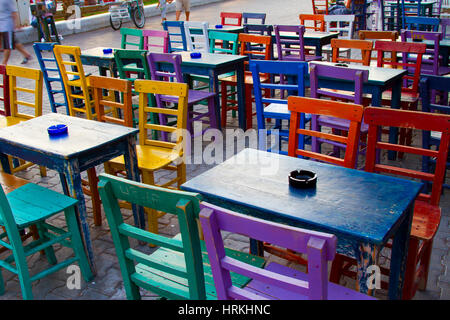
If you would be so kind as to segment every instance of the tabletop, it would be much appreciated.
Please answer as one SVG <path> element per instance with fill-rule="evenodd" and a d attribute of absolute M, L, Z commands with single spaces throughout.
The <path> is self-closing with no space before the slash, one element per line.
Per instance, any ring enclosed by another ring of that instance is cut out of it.
<path fill-rule="evenodd" d="M 182 190 L 201 193 L 207 200 L 216 199 L 244 206 L 262 214 L 269 220 L 285 219 L 291 222 L 312 227 L 322 231 L 334 233 L 377 244 L 383 244 L 391 235 L 393 228 L 403 222 L 409 207 L 418 194 L 423 184 L 418 182 L 341 167 L 253 149 L 245 149 L 226 161 L 182 184 Z M 288 174 L 295 169 L 305 169 L 317 173 L 317 185 L 315 189 L 292 189 L 288 182 Z"/>
<path fill-rule="evenodd" d="M 339 36 L 339 32 L 324 32 L 312 31 L 306 30 L 303 37 L 307 39 L 322 39 L 330 37 L 337 37 Z M 297 37 L 298 39 L 298 36 L 294 36 L 292 32 L 280 32 L 280 36 L 285 37 Z M 274 33 L 273 36 L 274 37 L 275 37 Z"/>
<path fill-rule="evenodd" d="M 82 50 L 81 55 L 81 56 L 86 57 L 92 57 L 106 59 L 114 60 L 114 51 L 115 49 L 119 49 L 121 48 L 101 47 L 96 47 L 90 49 Z M 112 52 L 110 53 L 105 53 L 104 54 L 103 49 L 112 49 Z"/>
<path fill-rule="evenodd" d="M 248 60 L 248 56 L 236 55 L 223 54 L 209 53 L 201 52 L 201 58 L 193 58 L 189 55 L 193 52 L 183 51 L 175 52 L 173 53 L 182 55 L 182 62 L 183 66 L 197 66 L 199 65 L 207 67 L 218 67 L 226 65 L 231 63 L 232 64 L 238 62 L 242 62 Z"/>
<path fill-rule="evenodd" d="M 50 154 L 55 157 L 67 159 L 76 156 L 76 155 L 121 139 L 130 135 L 137 135 L 139 129 L 129 128 L 123 126 L 78 118 L 55 113 L 50 113 L 20 123 L 16 125 L 0 129 L 0 143 L 8 142 L 9 144 L 13 144 L 25 149 L 38 151 Z M 68 134 L 57 138 L 50 137 L 47 131 L 48 127 L 57 124 L 66 124 L 68 128 Z"/>
<path fill-rule="evenodd" d="M 349 68 L 364 70 L 369 70 L 368 83 L 373 84 L 383 84 L 389 81 L 396 80 L 394 79 L 402 78 L 407 72 L 406 70 L 400 69 L 385 68 L 379 67 L 368 66 L 347 64 Z M 309 63 L 331 65 L 336 65 L 336 63 L 323 61 L 316 61 Z M 345 66 L 341 68 L 346 68 Z"/>

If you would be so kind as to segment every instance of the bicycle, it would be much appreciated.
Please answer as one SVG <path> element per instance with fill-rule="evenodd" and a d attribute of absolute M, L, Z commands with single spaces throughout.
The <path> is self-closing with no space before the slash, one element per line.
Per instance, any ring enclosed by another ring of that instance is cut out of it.
<path fill-rule="evenodd" d="M 143 28 L 145 24 L 145 18 L 144 11 L 143 0 L 128 0 L 123 3 L 119 5 L 114 5 L 109 8 L 110 16 L 110 21 L 111 27 L 115 30 L 119 30 L 122 25 L 122 20 L 130 18 L 136 26 L 138 28 Z"/>

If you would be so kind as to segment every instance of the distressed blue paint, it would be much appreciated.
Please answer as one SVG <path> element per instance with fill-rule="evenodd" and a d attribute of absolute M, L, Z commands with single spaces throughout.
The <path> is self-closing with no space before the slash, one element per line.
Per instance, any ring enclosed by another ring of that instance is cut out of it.
<path fill-rule="evenodd" d="M 183 184 L 181 189 L 201 193 L 205 201 L 246 214 L 273 221 L 335 234 L 339 241 L 339 251 L 357 257 L 364 257 L 358 252 L 350 252 L 354 248 L 360 248 L 360 243 L 371 244 L 362 248 L 367 248 L 367 254 L 384 245 L 390 237 L 396 235 L 395 262 L 391 283 L 395 286 L 402 286 L 401 280 L 404 272 L 403 267 L 407 252 L 408 231 L 411 224 L 411 205 L 424 184 L 418 182 L 341 167 L 252 149 L 246 149 L 235 156 Z M 318 177 L 316 189 L 300 190 L 289 188 L 288 175 L 292 170 L 301 168 L 315 172 Z M 401 288 L 390 291 L 390 298 L 395 299 L 401 297 Z M 274 172 L 263 172 L 262 169 L 268 170 L 269 164 L 276 165 Z M 364 282 L 367 277 L 361 272 L 361 278 Z M 365 288 L 360 283 L 363 293 Z"/>
<path fill-rule="evenodd" d="M 137 129 L 73 117 L 55 113 L 51 113 L 21 123 L 13 126 L 0 129 L 0 159 L 6 172 L 11 172 L 5 154 L 9 154 L 17 157 L 49 168 L 59 172 L 64 192 L 80 200 L 78 210 L 79 217 L 90 262 L 93 268 L 93 253 L 90 241 L 89 230 L 86 220 L 86 209 L 81 184 L 80 172 L 123 154 L 126 158 L 128 178 L 139 182 L 136 156 L 134 148 Z M 46 129 L 53 124 L 66 124 L 68 128 L 68 135 L 57 138 L 50 138 Z M 136 207 L 133 211 L 136 225 L 143 227 L 143 209 L 139 207 L 139 220 Z"/>

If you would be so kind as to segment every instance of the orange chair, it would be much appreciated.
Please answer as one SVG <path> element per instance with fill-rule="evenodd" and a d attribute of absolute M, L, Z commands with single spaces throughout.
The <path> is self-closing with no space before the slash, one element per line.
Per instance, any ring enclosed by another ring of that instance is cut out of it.
<path fill-rule="evenodd" d="M 382 40 L 393 41 L 397 41 L 398 37 L 399 36 L 398 31 L 380 31 L 364 30 L 360 30 L 358 34 L 360 40 Z M 373 50 L 372 53 L 371 60 L 375 60 L 375 66 L 376 64 L 377 57 L 372 54 L 377 51 Z M 373 64 L 372 62 L 371 65 Z"/>
<path fill-rule="evenodd" d="M 325 23 L 324 14 L 299 14 L 300 24 L 305 26 L 306 29 L 310 29 L 317 32 L 325 32 Z M 313 22 L 313 26 L 305 24 L 311 21 Z"/>
<path fill-rule="evenodd" d="M 272 41 L 270 36 L 258 35 L 241 33 L 239 36 L 239 41 L 241 44 L 240 55 L 246 55 L 250 58 L 257 56 L 265 60 L 271 60 L 271 51 Z M 237 101 L 232 98 L 236 97 L 236 91 L 228 91 L 226 86 L 232 86 L 236 87 L 237 83 L 237 75 L 230 76 L 220 79 L 221 83 L 221 108 L 222 106 L 221 123 L 222 127 L 226 127 L 227 116 L 227 112 L 231 110 L 238 111 Z M 245 75 L 245 93 L 246 99 L 245 103 L 246 111 L 246 123 L 248 129 L 252 127 L 252 122 L 253 116 L 257 113 L 253 113 L 252 106 L 252 96 L 253 80 L 252 73 L 246 70 Z M 256 51 L 251 49 L 250 45 L 254 45 L 258 44 L 262 45 L 262 51 Z M 261 82 L 266 82 L 269 78 L 264 75 L 260 77 Z M 270 94 L 269 88 L 264 94 Z M 249 65 L 247 61 L 245 65 Z"/>
<path fill-rule="evenodd" d="M 371 54 L 373 46 L 373 42 L 368 40 L 331 39 L 332 57 L 332 62 L 348 62 L 359 63 L 366 66 L 370 65 Z M 361 59 L 352 58 L 344 57 L 339 55 L 339 50 L 345 48 L 361 50 Z"/>
<path fill-rule="evenodd" d="M 364 120 L 369 126 L 365 171 L 391 174 L 432 182 L 431 194 L 419 194 L 415 203 L 411 231 L 402 299 L 410 299 L 414 296 L 417 289 L 425 290 L 427 282 L 430 259 L 433 243 L 441 218 L 441 210 L 439 206 L 450 142 L 450 115 L 435 114 L 413 111 L 368 107 L 364 113 Z M 406 128 L 436 132 L 442 136 L 438 149 L 434 150 L 388 143 L 380 141 L 382 126 Z M 385 164 L 378 163 L 376 155 L 382 149 L 436 158 L 435 173 L 424 172 L 417 170 L 417 166 L 406 168 Z M 349 269 L 357 264 L 355 259 L 337 253 L 333 262 L 330 277 L 331 282 L 338 283 L 342 275 L 355 278 L 357 273 Z M 389 270 L 381 267 L 381 272 L 384 276 L 389 274 Z M 382 280 L 381 285 L 382 289 L 388 289 L 388 284 Z"/>

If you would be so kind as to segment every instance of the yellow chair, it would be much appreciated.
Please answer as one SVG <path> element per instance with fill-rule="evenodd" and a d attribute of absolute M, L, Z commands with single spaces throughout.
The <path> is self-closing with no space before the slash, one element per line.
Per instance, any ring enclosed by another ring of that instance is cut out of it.
<path fill-rule="evenodd" d="M 86 118 L 90 120 L 94 120 L 96 116 L 95 114 L 93 100 L 91 97 L 88 78 L 85 74 L 83 66 L 81 62 L 81 52 L 80 47 L 70 46 L 54 45 L 54 53 L 63 81 L 67 97 L 70 115 L 72 116 L 76 116 L 77 112 L 85 114 Z M 75 101 L 75 100 L 83 101 L 81 103 Z"/>
<path fill-rule="evenodd" d="M 134 83 L 135 87 L 135 91 L 139 93 L 139 143 L 136 147 L 139 170 L 142 176 L 142 182 L 152 185 L 171 188 L 175 184 L 178 189 L 186 180 L 186 167 L 183 159 L 184 145 L 183 134 L 186 130 L 187 124 L 187 112 L 188 90 L 187 84 L 147 80 L 136 80 Z M 148 107 L 149 94 L 158 94 L 174 96 L 178 96 L 178 108 L 174 109 L 161 107 Z M 175 126 L 153 124 L 148 121 L 150 112 L 156 115 L 171 116 L 175 116 L 177 120 Z M 106 173 L 114 174 L 125 170 L 124 160 L 123 157 L 118 157 L 104 164 Z M 167 170 L 176 171 L 176 177 L 161 185 L 155 183 L 154 173 L 158 170 Z M 149 232 L 158 233 L 158 220 L 164 213 L 151 210 L 146 210 L 148 216 Z M 152 130 L 159 132 L 167 132 L 172 134 L 172 142 L 156 140 L 152 140 Z"/>
<path fill-rule="evenodd" d="M 0 117 L 0 127 L 8 127 L 19 123 L 42 115 L 42 103 L 43 81 L 43 75 L 41 70 L 9 65 L 11 66 L 6 66 L 6 73 L 9 79 L 10 116 Z M 13 164 L 13 157 L 8 157 L 12 174 L 26 169 L 35 164 L 19 159 L 19 165 L 14 167 Z M 18 83 L 18 79 L 30 80 L 34 81 L 34 88 L 32 89 L 21 87 Z M 46 176 L 46 168 L 41 166 L 40 167 L 40 172 L 41 176 Z M 25 110 L 30 110 L 29 112 L 25 112 Z M 25 99 L 29 101 L 24 101 Z"/>

